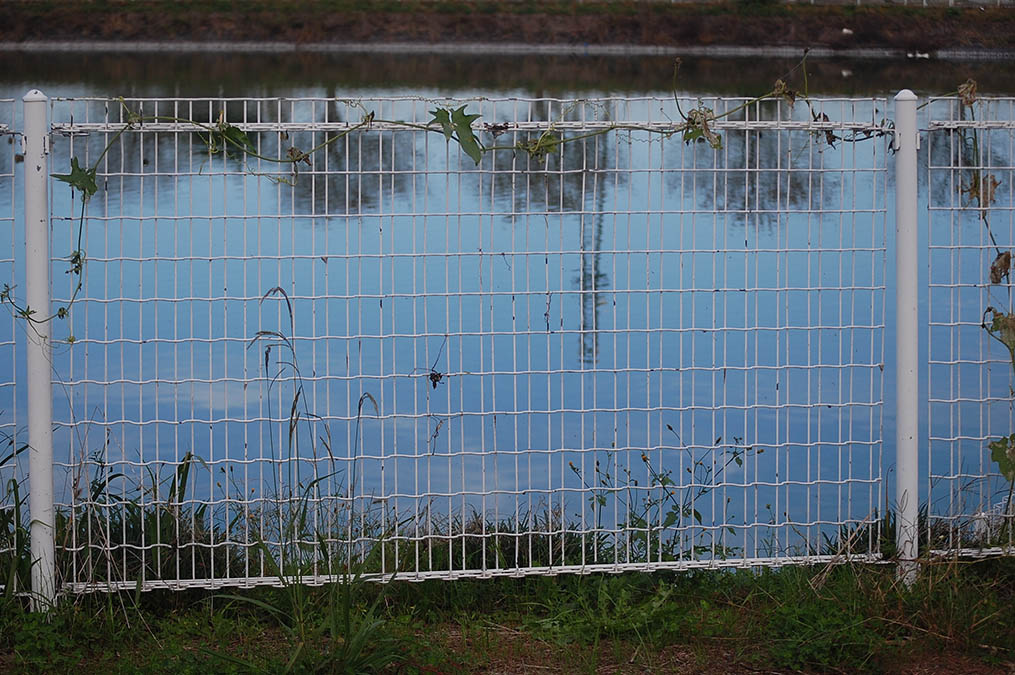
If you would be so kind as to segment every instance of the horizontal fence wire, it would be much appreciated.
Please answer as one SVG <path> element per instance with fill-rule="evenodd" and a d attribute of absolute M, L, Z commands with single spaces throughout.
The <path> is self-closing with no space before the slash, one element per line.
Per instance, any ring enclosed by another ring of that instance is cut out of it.
<path fill-rule="evenodd" d="M 27 581 L 25 565 L 29 561 L 27 533 L 27 483 L 18 450 L 25 441 L 17 426 L 19 403 L 15 365 L 18 361 L 15 316 L 6 310 L 0 313 L 0 363 L 9 364 L 0 369 L 0 486 L 0 571 L 0 592 L 6 592 L 9 585 Z M 15 261 L 16 227 L 15 165 L 22 160 L 21 136 L 15 133 L 15 100 L 0 98 L 0 274 L 4 287 L 17 286 Z"/>
<path fill-rule="evenodd" d="M 885 100 L 762 101 L 673 98 L 437 100 L 395 97 L 367 99 L 53 99 L 50 171 L 97 165 L 97 192 L 83 205 L 81 190 L 52 179 L 54 309 L 69 308 L 55 326 L 54 360 L 58 565 L 64 589 L 74 590 L 278 584 L 284 576 L 318 584 L 356 567 L 376 577 L 413 579 L 758 565 L 878 558 L 886 495 L 882 486 L 888 137 Z M 469 125 L 486 150 L 476 162 L 435 122 L 435 109 Z M 687 111 L 709 109 L 715 116 L 697 140 L 679 126 Z"/>
<path fill-rule="evenodd" d="M 1015 98 L 931 99 L 925 112 L 927 172 L 922 190 L 927 195 L 928 225 L 928 290 L 927 294 L 928 340 L 928 480 L 924 532 L 930 548 L 942 554 L 989 555 L 1012 551 L 1011 477 L 1015 474 L 1015 416 L 1012 405 L 1015 383 L 1015 326 L 1011 291 L 1010 258 L 1015 235 L 1015 123 Z"/>

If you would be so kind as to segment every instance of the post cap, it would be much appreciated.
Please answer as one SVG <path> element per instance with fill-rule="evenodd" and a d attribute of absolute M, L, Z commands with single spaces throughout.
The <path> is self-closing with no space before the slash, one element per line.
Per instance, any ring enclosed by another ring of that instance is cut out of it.
<path fill-rule="evenodd" d="M 40 91 L 36 89 L 33 89 L 26 93 L 23 98 L 23 102 L 34 102 L 47 101 L 48 97 Z"/>
<path fill-rule="evenodd" d="M 899 91 L 895 97 L 894 97 L 896 101 L 914 101 L 919 100 L 917 96 L 912 90 L 908 89 L 904 89 Z"/>

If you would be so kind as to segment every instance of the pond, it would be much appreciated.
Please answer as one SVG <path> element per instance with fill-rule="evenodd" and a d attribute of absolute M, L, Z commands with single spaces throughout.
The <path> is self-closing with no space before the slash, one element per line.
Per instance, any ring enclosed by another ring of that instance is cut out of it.
<path fill-rule="evenodd" d="M 719 132 L 718 149 L 645 128 L 670 123 L 700 105 L 722 114 L 742 102 L 719 99 L 765 93 L 779 77 L 802 88 L 804 70 L 792 61 L 684 59 L 674 95 L 672 58 L 343 55 L 114 55 L 76 54 L 0 54 L 0 98 L 19 99 L 28 88 L 77 99 L 54 103 L 53 122 L 90 123 L 121 119 L 119 106 L 80 98 L 124 96 L 129 109 L 153 116 L 267 125 L 249 137 L 261 156 L 284 157 L 287 147 L 314 148 L 331 137 L 328 124 L 354 123 L 370 112 L 391 124 L 326 145 L 298 174 L 266 162 L 212 152 L 197 133 L 175 130 L 124 136 L 99 170 L 107 178 L 88 209 L 82 247 L 89 257 L 81 295 L 63 332 L 75 337 L 55 355 L 58 461 L 94 460 L 91 470 L 140 476 L 143 462 L 170 472 L 192 450 L 207 469 L 189 496 L 213 504 L 213 522 L 229 522 L 231 511 L 267 499 L 286 482 L 314 485 L 339 500 L 432 524 L 444 518 L 518 523 L 545 512 L 581 532 L 621 529 L 635 510 L 678 537 L 692 557 L 784 555 L 820 551 L 824 536 L 879 515 L 890 498 L 882 481 L 895 431 L 891 416 L 894 334 L 891 324 L 891 168 L 885 122 L 897 87 L 946 92 L 969 76 L 982 77 L 981 89 L 1006 94 L 1013 86 L 1009 65 L 808 62 L 807 87 L 824 98 L 813 107 L 773 100 L 738 110 Z M 616 122 L 641 125 L 575 141 L 542 156 L 507 149 L 489 153 L 478 166 L 441 136 L 396 124 L 423 124 L 452 99 L 489 125 L 480 142 L 501 147 L 537 140 L 551 122 L 573 130 Z M 51 170 L 100 155 L 109 134 L 54 136 Z M 55 259 L 76 230 L 80 203 L 67 187 L 52 185 Z M 864 124 L 874 135 L 807 129 L 815 118 Z M 286 420 L 299 385 L 292 363 L 303 376 L 301 425 L 290 435 Z M 54 264 L 55 296 L 69 298 L 75 279 Z M 282 121 L 304 125 L 290 134 L 270 126 Z M 73 472 L 66 472 L 65 495 L 75 491 Z M 2 194 L 0 213 L 16 211 Z M 9 106 L 17 129 L 21 104 Z"/>

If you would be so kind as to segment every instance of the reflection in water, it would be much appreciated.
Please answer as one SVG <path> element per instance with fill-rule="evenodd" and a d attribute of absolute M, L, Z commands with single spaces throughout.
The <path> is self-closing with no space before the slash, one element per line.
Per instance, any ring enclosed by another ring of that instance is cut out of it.
<path fill-rule="evenodd" d="M 850 148 L 823 146 L 806 109 L 760 104 L 720 124 L 721 151 L 665 133 L 680 116 L 671 97 L 564 102 L 490 98 L 459 102 L 380 98 L 370 100 L 323 99 L 128 103 L 160 116 L 191 112 L 241 125 L 260 157 L 213 151 L 190 129 L 148 123 L 126 132 L 100 168 L 102 191 L 88 206 L 85 239 L 89 262 L 83 293 L 68 322 L 77 342 L 58 357 L 67 396 L 57 406 L 64 459 L 95 456 L 94 465 L 128 472 L 153 463 L 170 472 L 192 450 L 210 469 L 189 495 L 227 523 L 237 507 L 261 511 L 275 505 L 278 489 L 314 486 L 317 516 L 350 534 L 349 509 L 412 524 L 398 533 L 402 547 L 491 527 L 600 528 L 596 537 L 637 558 L 759 556 L 815 550 L 831 527 L 863 521 L 879 505 L 884 312 L 884 140 Z M 477 165 L 440 134 L 390 124 L 394 119 L 426 125 L 435 106 L 463 105 L 493 127 L 476 131 L 492 151 Z M 115 128 L 55 136 L 53 165 L 97 156 Z M 120 119 L 117 102 L 59 101 L 52 112 L 58 124 Z M 608 122 L 656 124 L 656 132 L 628 128 L 553 146 L 544 157 L 514 148 L 551 133 L 573 136 Z M 52 190 L 55 232 L 72 233 L 79 201 L 61 184 Z M 823 111 L 836 120 L 873 119 L 870 102 L 826 103 Z M 292 365 L 260 339 L 274 332 L 291 341 Z M 112 432 L 99 449 L 86 437 L 84 416 Z M 270 161 L 322 145 L 296 168 Z M 296 391 L 305 423 L 288 433 Z M 342 136 L 371 111 L 373 125 Z M 57 279 L 57 295 L 67 298 L 69 280 Z"/>
<path fill-rule="evenodd" d="M 540 159 L 512 149 L 489 153 L 478 168 L 439 135 L 377 128 L 338 139 L 297 167 L 212 153 L 193 131 L 127 132 L 100 168 L 100 192 L 88 207 L 86 289 L 66 328 L 80 343 L 58 349 L 57 445 L 68 479 L 62 491 L 120 473 L 108 503 L 95 502 L 96 523 L 114 522 L 132 495 L 168 514 L 166 489 L 182 465 L 193 467 L 185 501 L 215 524 L 235 526 L 226 541 L 249 550 L 269 512 L 281 521 L 278 486 L 320 479 L 307 494 L 331 544 L 391 535 L 386 569 L 504 568 L 520 564 L 700 560 L 816 552 L 841 523 L 862 523 L 883 504 L 881 438 L 891 437 L 891 418 L 882 420 L 885 326 L 885 149 L 882 139 L 832 148 L 820 131 L 777 127 L 811 119 L 803 107 L 763 101 L 726 120 L 721 151 L 649 134 L 618 132 L 569 144 Z M 3 53 L 0 61 L 0 98 L 18 99 L 35 85 L 50 95 L 207 96 L 206 101 L 133 102 L 145 114 L 268 126 L 247 134 L 267 158 L 314 147 L 371 110 L 380 118 L 425 121 L 442 96 L 462 91 L 485 123 L 680 119 L 668 100 L 673 60 L 661 58 L 215 54 L 123 55 Z M 972 280 L 931 290 L 931 474 L 944 478 L 931 499 L 965 498 L 963 475 L 985 473 L 983 441 L 959 423 L 983 418 L 982 403 L 967 400 L 969 383 L 983 382 L 982 307 L 1007 302 L 982 278 L 994 255 L 980 214 L 963 191 L 973 173 L 956 167 L 986 166 L 1005 185 L 1012 185 L 1010 130 L 981 131 L 977 150 L 966 132 L 928 135 L 931 230 L 930 273 L 964 270 Z M 943 93 L 971 75 L 983 91 L 1010 92 L 1015 62 L 922 64 L 808 59 L 811 92 L 868 95 L 908 86 Z M 721 91 L 747 95 L 767 90 L 798 61 L 693 59 L 680 69 L 685 111 L 700 102 L 720 112 L 736 105 L 708 98 Z M 296 380 L 263 364 L 265 345 L 249 346 L 258 329 L 290 332 L 307 383 L 295 457 L 285 431 Z M 53 169 L 98 157 L 110 132 L 54 137 Z M 0 148 L 0 222 L 19 223 L 14 142 Z M 536 91 L 551 97 L 558 92 L 660 92 L 660 100 L 579 102 L 500 100 Z M 986 426 L 1007 434 L 1010 373 L 1003 356 L 987 378 L 996 399 Z M 77 209 L 65 185 L 52 185 L 56 247 L 72 239 Z M 826 102 L 818 110 L 834 121 L 882 119 L 886 102 Z M 195 526 L 183 541 L 183 564 L 148 577 L 183 575 L 218 541 Z M 122 119 L 119 103 L 73 103 L 76 123 Z M 0 372 L 0 432 L 15 429 L 12 374 Z M 486 145 L 532 142 L 543 130 L 478 132 Z M 253 554 L 238 566 L 201 571 L 216 577 L 265 571 Z M 294 330 L 279 297 L 261 298 L 275 285 L 286 288 L 294 308 Z M 0 123 L 18 127 L 20 104 L 0 101 Z M 983 480 L 970 499 L 981 509 L 997 496 Z M 55 262 L 56 296 L 67 298 L 72 280 Z M 6 365 L 22 369 L 14 339 L 2 339 Z M 0 267 L 17 280 L 13 237 Z M 401 86 L 429 100 L 391 102 Z M 1001 188 L 994 207 L 1008 214 L 1012 191 Z M 129 493 L 124 476 L 138 476 L 141 493 Z M 270 128 L 279 121 L 302 123 L 301 131 Z M 152 542 L 124 542 L 130 556 Z M 857 543 L 877 532 L 856 527 Z M 492 548 L 474 546 L 494 530 Z M 737 128 L 747 118 L 765 128 Z"/>
<path fill-rule="evenodd" d="M 230 96 L 234 97 L 330 95 L 332 87 L 342 96 L 365 90 L 414 94 L 426 91 L 469 96 L 485 91 L 516 94 L 554 95 L 587 92 L 639 95 L 646 93 L 667 94 L 672 81 L 673 56 L 573 56 L 475 54 L 333 54 L 299 51 L 286 55 L 250 53 L 147 53 L 139 54 L 105 53 L 14 51 L 0 53 L 0 85 L 19 87 L 9 97 L 18 98 L 30 87 L 41 87 L 47 94 L 80 95 L 85 91 L 108 96 Z M 856 96 L 893 94 L 904 84 L 918 91 L 941 93 L 950 91 L 970 77 L 978 81 L 980 93 L 1010 94 L 1015 80 L 1015 65 L 1010 60 L 965 62 L 953 60 L 936 60 L 931 63 L 900 60 L 816 58 L 807 57 L 809 94 Z M 762 94 L 799 63 L 799 57 L 762 59 L 724 59 L 684 56 L 680 72 L 680 89 L 695 94 L 742 96 Z"/>

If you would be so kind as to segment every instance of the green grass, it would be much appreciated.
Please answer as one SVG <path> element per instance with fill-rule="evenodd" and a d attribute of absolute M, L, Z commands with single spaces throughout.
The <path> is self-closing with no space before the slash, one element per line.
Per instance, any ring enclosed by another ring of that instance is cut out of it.
<path fill-rule="evenodd" d="M 177 569 L 202 579 L 229 561 L 235 573 L 247 564 L 278 579 L 281 587 L 243 591 L 131 592 L 66 596 L 49 617 L 28 613 L 26 598 L 11 592 L 28 584 L 28 557 L 20 491 L 11 491 L 0 538 L 0 568 L 9 570 L 6 593 L 0 597 L 0 672 L 461 672 L 501 670 L 516 659 L 573 673 L 632 667 L 666 672 L 718 662 L 743 667 L 822 672 L 891 672 L 895 665 L 944 651 L 961 664 L 987 667 L 1015 661 L 1015 557 L 973 562 L 927 561 L 918 582 L 909 590 L 897 584 L 893 564 L 670 573 L 511 578 L 484 580 L 370 583 L 361 574 L 393 567 L 396 525 L 381 532 L 377 513 L 357 514 L 355 522 L 375 523 L 361 533 L 380 543 L 358 549 L 340 544 L 344 532 L 332 532 L 333 544 L 310 535 L 306 496 L 313 484 L 287 495 L 277 511 L 254 513 L 284 546 L 223 546 L 217 542 L 242 540 L 243 523 L 215 526 L 200 507 L 187 500 L 187 487 L 204 466 L 187 458 L 170 472 L 153 474 L 126 492 L 114 484 L 126 478 L 93 461 L 79 482 L 89 499 L 71 513 L 60 512 L 57 523 L 59 577 L 97 582 L 176 577 Z M 564 525 L 559 513 L 492 524 L 476 516 L 445 523 L 436 529 L 452 535 L 419 541 L 419 568 L 439 570 L 577 563 L 583 560 L 612 560 L 618 546 L 680 555 L 652 540 L 546 535 Z M 815 553 L 879 551 L 887 559 L 893 555 L 894 521 L 890 519 L 832 534 Z M 686 510 L 684 502 L 624 502 L 631 515 L 658 522 L 657 508 Z M 346 575 L 347 583 L 310 587 L 300 582 L 319 568 Z M 415 544 L 402 542 L 400 569 L 414 568 Z M 70 541 L 94 543 L 77 551 L 77 569 L 71 575 L 67 547 Z M 629 477 L 603 476 L 595 488 L 623 485 Z M 293 430 L 308 420 L 293 412 Z M 292 433 L 287 451 L 294 454 L 298 437 Z M 920 533 L 929 531 L 922 513 Z"/>
<path fill-rule="evenodd" d="M 666 672 L 677 667 L 672 654 L 682 654 L 680 663 L 725 659 L 731 670 L 757 668 L 812 672 L 894 672 L 900 663 L 942 658 L 980 668 L 1003 667 L 1015 658 L 1015 559 L 927 563 L 917 583 L 908 591 L 895 581 L 893 566 L 789 567 L 777 570 L 604 575 L 377 584 L 361 582 L 320 588 L 257 589 L 241 593 L 201 592 L 92 595 L 65 598 L 49 618 L 26 612 L 19 598 L 0 603 L 0 668 L 22 672 L 465 672 L 501 668 L 514 659 L 539 663 L 560 672 L 592 671 L 618 664 Z"/>

